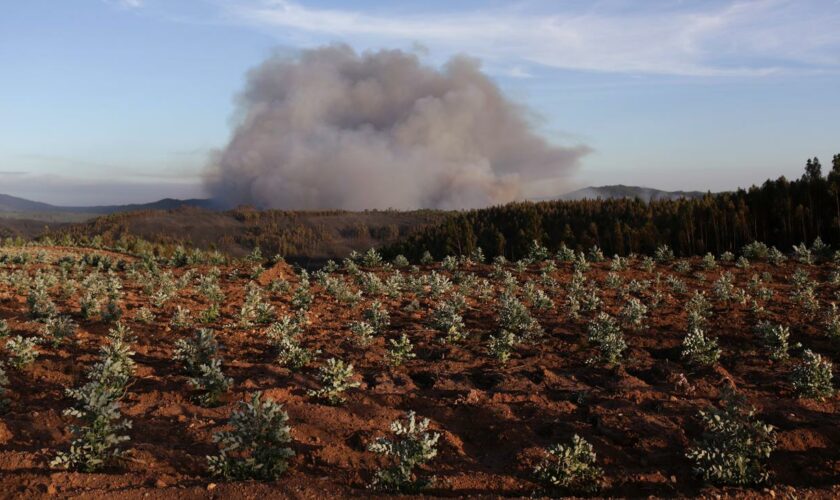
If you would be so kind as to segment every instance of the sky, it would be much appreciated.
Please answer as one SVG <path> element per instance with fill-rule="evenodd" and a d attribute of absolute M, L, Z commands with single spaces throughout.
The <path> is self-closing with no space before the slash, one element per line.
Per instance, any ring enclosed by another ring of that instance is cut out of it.
<path fill-rule="evenodd" d="M 807 157 L 818 156 L 826 168 L 840 145 L 840 0 L 568 0 L 448 1 L 158 0 L 30 0 L 4 2 L 0 9 L 0 192 L 56 204 L 79 205 L 144 202 L 166 197 L 203 197 L 201 175 L 213 150 L 223 148 L 230 137 L 237 93 L 243 88 L 246 72 L 275 52 L 293 54 L 302 49 L 343 42 L 360 51 L 394 47 L 419 54 L 427 64 L 440 65 L 454 55 L 464 54 L 481 60 L 483 69 L 510 97 L 528 107 L 543 137 L 561 146 L 586 145 L 593 151 L 585 156 L 567 188 L 622 183 L 666 189 L 717 191 L 758 184 L 771 177 L 799 177 Z"/>

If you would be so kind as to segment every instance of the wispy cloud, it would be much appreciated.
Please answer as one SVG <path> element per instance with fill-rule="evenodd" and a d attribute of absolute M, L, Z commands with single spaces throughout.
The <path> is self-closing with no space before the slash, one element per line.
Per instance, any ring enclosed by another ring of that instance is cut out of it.
<path fill-rule="evenodd" d="M 833 72 L 840 70 L 840 31 L 833 28 L 840 23 L 840 8 L 835 0 L 650 1 L 640 8 L 628 9 L 628 3 L 617 0 L 592 2 L 583 6 L 573 3 L 514 2 L 505 7 L 470 11 L 411 13 L 318 8 L 287 0 L 235 2 L 228 6 L 228 15 L 241 22 L 271 30 L 277 36 L 301 45 L 313 45 L 331 41 L 344 41 L 362 47 L 422 44 L 434 55 L 446 56 L 454 52 L 467 52 L 500 67 L 516 68 L 507 72 L 515 76 L 531 75 L 530 66 L 606 72 L 700 76 L 746 75 L 755 76 L 794 71 Z"/>
<path fill-rule="evenodd" d="M 145 0 L 103 0 L 105 3 L 118 6 L 123 8 L 130 9 L 135 9 L 140 8 L 144 6 Z"/>

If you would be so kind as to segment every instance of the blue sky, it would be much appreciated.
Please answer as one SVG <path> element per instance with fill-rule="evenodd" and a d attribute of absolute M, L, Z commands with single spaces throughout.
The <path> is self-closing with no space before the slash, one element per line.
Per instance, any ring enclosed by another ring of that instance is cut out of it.
<path fill-rule="evenodd" d="M 195 0 L 29 0 L 3 3 L 0 16 L 0 192 L 61 204 L 142 202 L 167 196 L 203 196 L 200 175 L 211 149 L 223 147 L 229 137 L 235 94 L 242 88 L 245 72 L 273 52 L 344 42 L 360 50 L 396 47 L 421 53 L 430 64 L 441 64 L 454 54 L 464 53 L 482 59 L 484 69 L 510 96 L 534 110 L 544 136 L 560 144 L 586 144 L 592 148 L 569 187 L 621 183 L 672 189 L 721 190 L 758 183 L 769 177 L 799 176 L 806 157 L 818 155 L 826 166 L 840 145 L 840 0 L 754 0 L 460 1 L 456 2 Z"/>

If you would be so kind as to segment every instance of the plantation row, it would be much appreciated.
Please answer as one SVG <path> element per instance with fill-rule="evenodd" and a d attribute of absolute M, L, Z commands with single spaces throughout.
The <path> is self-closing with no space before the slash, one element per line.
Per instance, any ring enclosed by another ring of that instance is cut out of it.
<path fill-rule="evenodd" d="M 318 404 L 339 407 L 363 385 L 351 359 L 324 355 L 317 336 L 324 314 L 315 314 L 316 304 L 354 317 L 344 325 L 342 336 L 355 346 L 357 356 L 379 351 L 380 371 L 397 371 L 409 365 L 432 364 L 464 350 L 490 363 L 503 378 L 511 362 L 553 345 L 561 334 L 557 324 L 583 328 L 587 371 L 611 373 L 633 365 L 634 340 L 651 334 L 654 323 L 667 316 L 680 324 L 682 343 L 673 361 L 698 378 L 711 376 L 722 365 L 738 363 L 741 345 L 723 342 L 717 332 L 733 318 L 747 316 L 759 352 L 774 361 L 782 383 L 775 397 L 826 402 L 835 398 L 832 364 L 840 339 L 840 313 L 833 301 L 840 300 L 840 256 L 818 239 L 812 245 L 798 244 L 789 255 L 756 242 L 745 246 L 737 257 L 729 252 L 693 260 L 677 259 L 667 246 L 660 246 L 652 256 L 605 257 L 597 245 L 584 254 L 564 247 L 554 254 L 534 242 L 526 258 L 510 263 L 500 256 L 487 265 L 480 249 L 468 256 L 448 257 L 437 263 L 427 254 L 414 266 L 401 255 L 386 263 L 374 249 L 311 272 L 286 267 L 279 257 L 266 261 L 257 249 L 249 258 L 230 264 L 222 256 L 176 250 L 168 259 L 149 254 L 137 256 L 8 245 L 0 255 L 0 289 L 7 302 L 24 296 L 27 317 L 15 328 L 0 318 L 4 360 L 0 366 L 0 396 L 8 408 L 15 390 L 5 372 L 14 370 L 22 379 L 45 352 L 77 348 L 80 330 L 105 323 L 109 331 L 96 360 L 74 387 L 66 389 L 65 419 L 71 442 L 56 449 L 49 466 L 85 472 L 114 467 L 130 457 L 132 422 L 121 408 L 135 381 L 137 330 L 166 328 L 176 335 L 171 361 L 190 384 L 187 392 L 196 404 L 209 408 L 225 405 L 236 384 L 226 371 L 225 340 L 242 332 L 271 349 L 272 362 L 290 372 L 312 376 L 305 396 Z M 693 416 L 700 429 L 681 453 L 691 462 L 696 479 L 715 485 L 757 486 L 775 481 L 767 463 L 777 446 L 777 432 L 732 381 L 722 388 L 717 404 L 707 406 Z M 206 458 L 206 473 L 229 480 L 275 480 L 288 469 L 295 427 L 281 405 L 258 390 L 232 408 L 228 421 L 212 436 L 218 452 Z M 382 467 L 370 475 L 367 485 L 379 491 L 416 492 L 435 485 L 435 461 L 445 429 L 409 410 L 365 445 L 371 454 L 380 455 Z M 610 482 L 592 442 L 575 433 L 545 449 L 531 469 L 531 478 L 549 492 L 584 494 L 600 491 Z M 579 405 L 586 405 L 587 394 L 579 394 Z M 691 386 L 683 374 L 679 384 Z"/>

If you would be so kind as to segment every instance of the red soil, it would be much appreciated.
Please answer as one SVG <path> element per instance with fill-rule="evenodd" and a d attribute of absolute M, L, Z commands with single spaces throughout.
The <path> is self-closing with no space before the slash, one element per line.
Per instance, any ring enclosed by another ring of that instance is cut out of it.
<path fill-rule="evenodd" d="M 717 336 L 724 352 L 718 369 L 693 369 L 679 358 L 685 328 L 684 297 L 670 298 L 651 314 L 650 327 L 640 332 L 624 331 L 629 347 L 625 364 L 615 370 L 585 364 L 593 352 L 586 342 L 586 317 L 574 322 L 560 312 L 564 290 L 553 296 L 557 309 L 535 314 L 547 333 L 541 344 L 520 346 L 505 367 L 487 355 L 483 339 L 496 328 L 494 306 L 471 298 L 465 318 L 473 336 L 459 346 L 443 346 L 424 320 L 433 302 L 421 298 L 421 314 L 401 310 L 415 297 L 407 292 L 400 300 L 381 299 L 392 316 L 387 338 L 407 332 L 419 356 L 396 369 L 383 363 L 386 338 L 380 337 L 366 350 L 355 346 L 346 325 L 360 317 L 363 307 L 341 305 L 314 284 L 315 298 L 303 344 L 323 351 L 315 364 L 296 373 L 278 366 L 261 328 L 224 327 L 236 323 L 247 277 L 230 278 L 235 268 L 222 268 L 226 299 L 222 317 L 214 326 L 223 348 L 224 370 L 236 383 L 222 406 L 206 409 L 194 403 L 187 380 L 172 356 L 175 341 L 192 332 L 170 330 L 169 320 L 176 303 L 197 312 L 206 306 L 194 291 L 182 291 L 149 326 L 125 319 L 136 336 L 136 378 L 123 402 L 123 414 L 133 421 L 129 458 L 99 473 L 87 474 L 51 469 L 48 462 L 69 444 L 66 388 L 79 385 L 110 328 L 101 322 L 79 319 L 77 299 L 56 302 L 62 312 L 72 312 L 80 326 L 77 346 L 40 346 L 41 356 L 24 371 L 8 369 L 10 410 L 0 417 L 0 497 L 79 496 L 93 498 L 253 498 L 257 497 L 330 498 L 372 494 L 365 488 L 381 461 L 366 446 L 388 430 L 390 422 L 410 409 L 429 419 L 442 436 L 438 456 L 423 470 L 438 477 L 428 496 L 529 496 L 540 489 L 530 474 L 544 449 L 577 433 L 592 443 L 608 479 L 604 496 L 701 496 L 830 498 L 840 496 L 840 403 L 837 396 L 823 402 L 796 399 L 787 378 L 791 364 L 770 361 L 752 332 L 755 319 L 746 306 L 716 307 L 710 332 Z M 777 427 L 778 445 L 769 462 L 774 486 L 751 490 L 705 486 L 693 476 L 685 451 L 700 432 L 698 411 L 717 401 L 723 380 L 733 382 L 760 411 L 760 419 Z M 218 451 L 210 436 L 221 429 L 239 401 L 258 389 L 282 404 L 290 417 L 295 455 L 288 470 L 276 483 L 226 483 L 207 474 L 205 456 Z M 772 320 L 791 326 L 791 343 L 800 342 L 837 362 L 840 351 L 823 336 L 820 325 L 802 318 L 799 307 L 790 303 L 788 281 L 795 264 L 778 267 L 756 264 L 747 271 L 726 265 L 742 288 L 753 273 L 770 272 L 775 296 L 766 307 Z M 317 386 L 316 367 L 330 356 L 352 362 L 362 386 L 348 392 L 348 403 L 334 408 L 307 396 L 306 390 Z M 28 319 L 25 297 L 0 284 L 0 317 L 7 319 L 14 335 L 37 335 L 38 325 Z M 139 285 L 124 277 L 126 319 L 148 302 Z M 705 282 L 683 275 L 690 289 L 708 289 L 721 270 L 706 272 Z M 619 307 L 615 291 L 601 287 L 606 309 L 616 313 Z M 279 313 L 290 311 L 290 294 L 270 296 Z M 633 270 L 619 272 L 624 280 L 653 278 L 653 273 Z M 596 264 L 587 276 L 603 281 L 608 264 Z M 563 284 L 569 281 L 571 268 L 562 264 L 555 277 Z M 823 304 L 833 298 L 834 287 L 820 286 Z M 279 268 L 268 272 L 296 281 L 294 274 Z M 829 270 L 814 267 L 814 275 L 824 281 Z M 487 277 L 489 265 L 471 269 Z M 538 271 L 530 269 L 528 278 L 538 279 Z"/>

